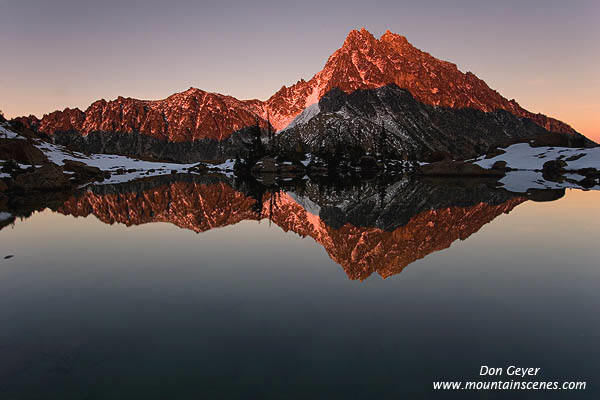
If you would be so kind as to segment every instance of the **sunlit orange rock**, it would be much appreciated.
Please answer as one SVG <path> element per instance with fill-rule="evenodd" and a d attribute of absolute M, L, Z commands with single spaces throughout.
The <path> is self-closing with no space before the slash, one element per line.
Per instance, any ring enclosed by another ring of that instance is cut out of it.
<path fill-rule="evenodd" d="M 325 248 L 332 260 L 341 265 L 350 279 L 365 279 L 375 272 L 385 278 L 400 273 L 407 265 L 432 253 L 449 247 L 456 239 L 464 240 L 503 213 L 508 213 L 516 206 L 527 199 L 523 197 L 516 197 L 498 205 L 481 203 L 468 207 L 451 207 L 423 212 L 416 215 L 405 225 L 390 231 L 372 227 L 357 227 L 347 223 L 337 230 L 328 226 L 318 217 L 307 211 L 287 195 L 278 195 L 271 220 L 286 231 L 293 231 L 302 236 L 309 236 Z M 269 210 L 266 206 L 262 210 Z"/>
<path fill-rule="evenodd" d="M 90 191 L 79 197 L 71 197 L 58 211 L 65 214 L 81 217 L 93 215 L 101 221 L 108 224 L 118 223 L 131 226 L 155 222 L 166 222 L 171 223 L 181 228 L 202 232 L 215 228 L 231 225 L 247 219 L 257 219 L 257 213 L 252 208 L 256 201 L 235 190 L 225 183 L 207 184 L 184 182 L 176 182 L 139 192 L 96 194 Z"/>
<path fill-rule="evenodd" d="M 505 110 L 517 116 L 529 118 L 549 131 L 571 133 L 576 132 L 568 125 L 555 119 L 527 111 L 514 101 L 503 97 L 471 72 L 463 73 L 452 63 L 440 60 L 412 46 L 405 37 L 388 31 L 379 40 L 363 28 L 359 31 L 354 30 L 349 33 L 342 46 L 329 57 L 323 69 L 307 81 L 301 80 L 289 87 L 284 86 L 266 101 L 254 100 L 239 100 L 233 97 L 192 88 L 184 92 L 174 94 L 163 100 L 141 100 L 120 97 L 111 101 L 97 100 L 84 111 L 77 109 L 68 109 L 47 114 L 40 120 L 32 116 L 17 118 L 25 124 L 47 134 L 59 132 L 77 132 L 84 135 L 94 132 L 138 133 L 174 142 L 192 141 L 202 139 L 224 140 L 236 131 L 255 124 L 257 120 L 265 130 L 268 120 L 277 131 L 283 129 L 308 106 L 315 103 L 333 88 L 339 88 L 348 93 L 360 89 L 371 89 L 393 84 L 409 91 L 416 99 L 425 104 L 453 108 L 472 108 L 483 111 Z"/>

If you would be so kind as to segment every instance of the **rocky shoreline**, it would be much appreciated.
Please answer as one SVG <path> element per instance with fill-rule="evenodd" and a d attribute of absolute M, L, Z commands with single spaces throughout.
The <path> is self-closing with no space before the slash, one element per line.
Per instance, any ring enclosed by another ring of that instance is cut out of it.
<path fill-rule="evenodd" d="M 266 155 L 250 161 L 239 158 L 189 164 L 144 160 L 108 154 L 85 154 L 72 151 L 65 147 L 45 141 L 27 128 L 16 128 L 3 119 L 0 123 L 0 210 L 3 214 L 1 224 L 10 223 L 12 215 L 7 203 L 25 205 L 25 209 L 35 210 L 89 186 L 115 184 L 164 176 L 177 176 L 181 174 L 201 176 L 213 175 L 228 178 L 239 177 L 259 182 L 267 186 L 286 181 L 309 180 L 328 182 L 371 179 L 377 176 L 415 176 L 419 179 L 466 180 L 484 181 L 491 185 L 517 193 L 527 193 L 542 198 L 541 191 L 569 188 L 600 190 L 600 147 L 580 148 L 553 146 L 543 142 L 517 143 L 497 148 L 480 157 L 469 160 L 454 160 L 446 153 L 433 154 L 428 162 L 388 159 L 379 155 L 364 155 L 352 158 L 342 155 L 326 158 L 316 154 L 289 153 L 276 156 Z"/>

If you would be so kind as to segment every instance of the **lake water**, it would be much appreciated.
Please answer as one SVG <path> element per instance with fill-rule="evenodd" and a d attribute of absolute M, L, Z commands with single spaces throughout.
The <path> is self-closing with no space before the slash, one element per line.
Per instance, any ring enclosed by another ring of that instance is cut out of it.
<path fill-rule="evenodd" d="M 252 196 L 228 183 L 187 181 L 92 189 L 0 229 L 0 399 L 122 399 L 255 398 L 259 399 L 540 398 L 599 398 L 600 370 L 600 256 L 600 192 L 569 191 L 542 195 L 555 201 L 531 201 L 525 196 L 473 185 L 451 187 L 416 182 L 345 189 L 311 187 Z M 569 392 L 433 391 L 432 381 L 492 380 L 478 375 L 481 366 L 505 367 L 512 365 L 541 368 L 538 376 L 523 379 L 545 381 L 587 381 L 587 390 Z"/>

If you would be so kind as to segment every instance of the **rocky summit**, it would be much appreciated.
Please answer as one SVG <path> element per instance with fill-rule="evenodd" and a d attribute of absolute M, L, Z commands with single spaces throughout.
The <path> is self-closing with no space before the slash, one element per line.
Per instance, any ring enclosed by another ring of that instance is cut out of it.
<path fill-rule="evenodd" d="M 575 132 L 571 127 L 561 121 L 538 114 L 534 114 L 520 107 L 516 101 L 506 99 L 471 72 L 463 73 L 452 63 L 440 60 L 412 46 L 405 37 L 388 31 L 378 40 L 364 28 L 359 31 L 355 30 L 351 31 L 340 48 L 330 56 L 323 69 L 307 82 L 301 81 L 288 88 L 284 87 L 267 101 L 276 129 L 284 129 L 294 116 L 298 114 L 305 108 L 313 104 L 334 88 L 338 88 L 347 93 L 360 89 L 373 89 L 392 84 L 409 91 L 415 99 L 425 104 L 457 109 L 470 108 L 486 112 L 505 110 L 516 116 L 529 118 L 549 131 L 571 133 Z"/>

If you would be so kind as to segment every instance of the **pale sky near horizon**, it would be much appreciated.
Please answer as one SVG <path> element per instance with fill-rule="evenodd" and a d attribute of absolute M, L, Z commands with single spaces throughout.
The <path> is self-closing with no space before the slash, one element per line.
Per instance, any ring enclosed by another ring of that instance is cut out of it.
<path fill-rule="evenodd" d="M 600 0 L 556 1 L 520 1 L 486 2 L 474 0 L 408 2 L 400 0 L 378 1 L 259 1 L 247 2 L 224 0 L 214 2 L 138 0 L 79 1 L 75 0 L 0 0 L 0 108 L 9 117 L 32 114 L 39 116 L 64 107 L 85 108 L 98 98 L 113 99 L 119 96 L 158 100 L 192 86 L 237 97 L 266 99 L 282 86 L 292 84 L 301 78 L 309 79 L 320 70 L 331 53 L 340 47 L 349 31 L 364 26 L 378 38 L 387 29 L 406 36 L 412 44 L 436 57 L 456 63 L 461 71 L 471 71 L 508 99 L 514 98 L 529 111 L 543 113 L 567 122 L 577 130 L 596 140 L 600 140 Z"/>

